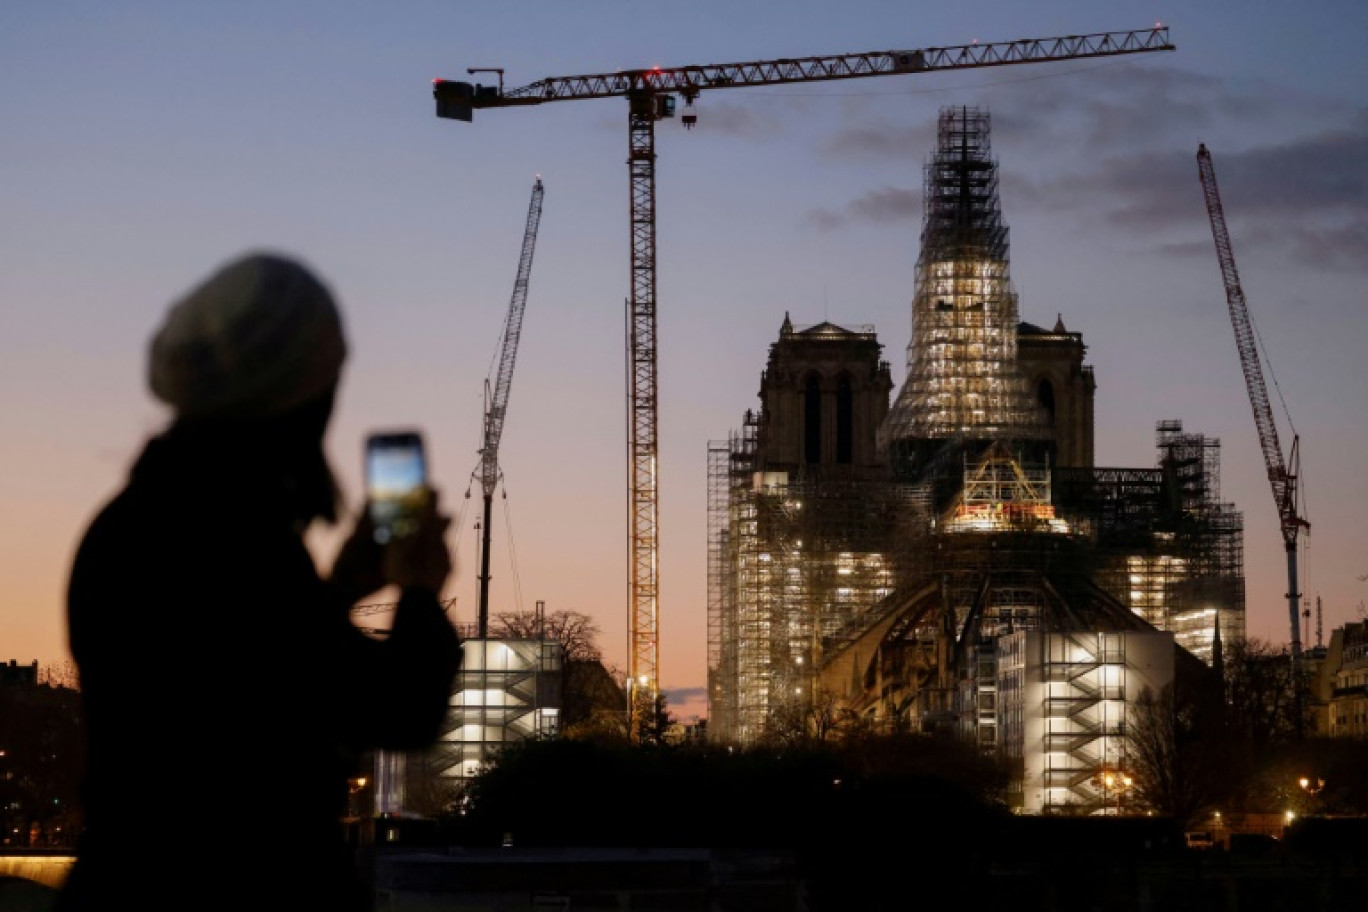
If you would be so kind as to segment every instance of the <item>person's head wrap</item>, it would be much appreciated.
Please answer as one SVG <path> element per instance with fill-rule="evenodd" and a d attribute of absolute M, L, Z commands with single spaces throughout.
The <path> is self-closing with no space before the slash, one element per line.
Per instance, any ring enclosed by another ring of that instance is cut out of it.
<path fill-rule="evenodd" d="M 149 381 L 153 394 L 184 418 L 258 419 L 273 416 L 315 399 L 335 386 L 347 353 L 341 318 L 330 292 L 310 270 L 287 257 L 266 253 L 251 253 L 226 264 L 170 307 L 150 346 Z"/>

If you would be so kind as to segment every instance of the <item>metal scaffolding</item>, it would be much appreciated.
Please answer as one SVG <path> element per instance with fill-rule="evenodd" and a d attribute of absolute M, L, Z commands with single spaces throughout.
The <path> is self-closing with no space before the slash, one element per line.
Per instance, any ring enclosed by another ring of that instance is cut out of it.
<path fill-rule="evenodd" d="M 710 444 L 709 592 L 716 595 L 716 619 L 710 614 L 710 734 L 724 740 L 755 742 L 779 719 L 804 710 L 812 700 L 817 671 L 825 651 L 841 641 L 842 633 L 891 595 L 908 557 L 899 552 L 898 543 L 910 541 L 907 528 L 925 526 L 924 491 L 883 478 L 792 478 L 786 473 L 756 471 L 757 414 L 748 411 L 741 432 L 733 434 L 726 446 L 726 497 L 722 496 L 720 444 Z"/>
<path fill-rule="evenodd" d="M 786 318 L 762 380 L 763 414 L 747 411 L 741 431 L 709 448 L 709 638 L 710 736 L 750 744 L 779 731 L 812 733 L 827 697 L 837 693 L 847 719 L 906 730 L 958 730 L 992 753 L 1002 744 L 997 643 L 1018 633 L 1164 635 L 1209 664 L 1217 624 L 1223 639 L 1245 636 L 1242 515 L 1219 497 L 1219 443 L 1166 420 L 1157 427 L 1155 468 L 1093 468 L 1091 399 L 1081 400 L 1057 424 L 1045 420 L 1019 355 L 1017 300 L 1008 277 L 1007 232 L 999 211 L 996 166 L 989 153 L 987 114 L 969 106 L 941 110 L 937 153 L 926 169 L 926 198 L 906 381 L 882 422 L 851 423 L 849 452 L 873 455 L 841 462 L 840 435 L 826 435 L 823 378 L 868 376 L 878 348 L 873 332 L 853 333 L 830 324 L 799 333 Z M 1091 368 L 1081 364 L 1081 337 L 1053 356 L 1040 345 L 1028 355 L 1034 370 L 1068 366 L 1091 392 Z M 877 415 L 890 386 L 861 388 L 863 414 Z M 1055 461 L 1065 434 L 1073 457 L 1067 466 Z M 844 341 L 816 353 L 817 338 Z"/>
<path fill-rule="evenodd" d="M 728 440 L 708 442 L 707 485 L 707 573 L 708 595 L 707 618 L 708 629 L 707 654 L 709 717 L 712 726 L 732 724 L 727 714 L 733 703 L 736 668 L 736 651 L 722 645 L 735 643 L 734 580 L 730 543 L 732 530 L 729 520 L 729 503 L 731 484 L 732 445 Z"/>
<path fill-rule="evenodd" d="M 1017 362 L 1018 301 L 1009 277 L 1008 231 L 1000 212 L 996 163 L 991 156 L 989 114 L 973 106 L 943 108 L 940 114 L 937 151 L 925 170 L 924 217 L 913 304 L 913 334 L 907 350 L 907 378 L 881 432 L 881 445 L 886 448 L 907 440 L 942 439 L 962 435 L 977 439 L 1046 437 L 1046 427 Z"/>
<path fill-rule="evenodd" d="M 1166 421 L 1160 425 L 1160 467 L 1152 469 L 1063 469 L 1027 460 L 1000 443 L 954 451 L 916 484 L 893 479 L 791 481 L 784 473 L 755 472 L 754 431 L 732 436 L 727 497 L 710 499 L 710 509 L 727 516 L 710 521 L 719 606 L 710 652 L 712 736 L 747 744 L 776 729 L 791 731 L 833 685 L 827 669 L 849 650 L 865 657 L 845 697 L 846 707 L 874 723 L 924 731 L 952 725 L 989 752 L 997 746 L 994 643 L 1016 632 L 1171 632 L 1176 643 L 1208 663 L 1218 617 L 1223 639 L 1244 636 L 1242 521 L 1231 505 L 1218 503 L 1217 443 Z"/>
<path fill-rule="evenodd" d="M 1156 423 L 1157 468 L 1151 469 L 1060 469 L 1055 472 L 1055 491 L 1061 512 L 1088 534 L 1095 548 L 1094 577 L 1099 585 L 1157 629 L 1174 632 L 1176 643 L 1209 664 L 1218 623 L 1223 639 L 1243 638 L 1245 627 L 1245 601 L 1242 515 L 1232 504 L 1220 502 L 1220 441 L 1200 434 L 1184 432 L 1181 422 L 1168 420 Z"/>

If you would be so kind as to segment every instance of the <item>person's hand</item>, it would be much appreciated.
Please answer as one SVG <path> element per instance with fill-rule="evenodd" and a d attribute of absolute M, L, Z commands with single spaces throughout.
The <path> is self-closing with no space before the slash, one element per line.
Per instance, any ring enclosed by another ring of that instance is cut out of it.
<path fill-rule="evenodd" d="M 387 582 L 382 566 L 383 548 L 375 540 L 374 527 L 370 519 L 368 505 L 363 505 L 352 530 L 338 552 L 330 577 L 332 583 L 341 592 L 348 605 L 353 605 L 362 598 L 382 588 Z"/>
<path fill-rule="evenodd" d="M 413 531 L 393 538 L 382 547 L 381 568 L 385 581 L 406 588 L 417 587 L 439 595 L 452 569 L 451 556 L 444 538 L 452 520 L 438 510 L 438 495 L 434 489 L 428 487 L 423 506 L 418 513 Z"/>

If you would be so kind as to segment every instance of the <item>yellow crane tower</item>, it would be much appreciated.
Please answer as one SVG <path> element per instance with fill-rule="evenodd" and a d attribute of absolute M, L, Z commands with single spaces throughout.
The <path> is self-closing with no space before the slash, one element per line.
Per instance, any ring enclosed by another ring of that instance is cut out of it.
<path fill-rule="evenodd" d="M 688 109 L 680 120 L 691 128 L 698 118 L 691 109 L 696 98 L 706 90 L 889 76 L 1174 50 L 1164 26 L 1149 29 L 928 48 L 618 71 L 608 73 L 546 78 L 505 92 L 502 68 L 469 68 L 466 73 L 497 72 L 497 87 L 435 78 L 432 88 L 438 117 L 470 122 L 475 109 L 529 106 L 558 101 L 619 97 L 628 99 L 628 157 L 630 184 L 630 295 L 627 302 L 629 389 L 629 606 L 628 686 L 632 736 L 636 739 L 642 713 L 651 711 L 659 692 L 658 470 L 657 435 L 655 121 L 674 116 L 677 97 L 682 97 Z"/>

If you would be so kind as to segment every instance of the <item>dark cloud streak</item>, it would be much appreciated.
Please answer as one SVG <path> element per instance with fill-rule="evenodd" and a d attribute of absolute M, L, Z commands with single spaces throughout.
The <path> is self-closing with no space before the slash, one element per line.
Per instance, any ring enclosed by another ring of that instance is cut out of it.
<path fill-rule="evenodd" d="M 1290 91 L 1268 82 L 1232 82 L 1169 67 L 1112 66 L 1086 70 L 1086 78 L 1055 79 L 1042 91 L 1041 80 L 1029 79 L 983 88 L 973 101 L 992 116 L 994 154 L 999 158 L 1004 200 L 1068 218 L 1081 234 L 1103 224 L 1131 233 L 1157 256 L 1184 258 L 1209 251 L 1199 235 L 1208 229 L 1195 156 L 1199 141 L 1211 147 L 1230 230 L 1240 233 L 1242 253 L 1294 259 L 1326 269 L 1368 270 L 1368 110 Z M 911 124 L 879 115 L 882 119 L 855 118 L 819 145 L 819 152 L 832 160 L 925 159 L 933 150 L 935 121 Z M 886 186 L 863 194 L 843 206 L 810 211 L 807 222 L 823 232 L 857 224 L 886 224 L 920 217 L 921 191 Z"/>
<path fill-rule="evenodd" d="M 832 230 L 849 223 L 859 223 L 883 225 L 906 222 L 919 222 L 922 215 L 923 200 L 921 187 L 913 188 L 886 187 L 867 192 L 838 211 L 827 209 L 812 210 L 808 215 L 808 222 L 820 230 Z"/>
<path fill-rule="evenodd" d="M 668 702 L 676 704 L 684 704 L 696 701 L 704 701 L 707 697 L 707 688 L 703 686 L 664 688 L 663 690 Z"/>

